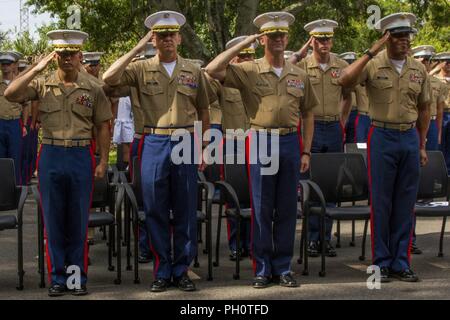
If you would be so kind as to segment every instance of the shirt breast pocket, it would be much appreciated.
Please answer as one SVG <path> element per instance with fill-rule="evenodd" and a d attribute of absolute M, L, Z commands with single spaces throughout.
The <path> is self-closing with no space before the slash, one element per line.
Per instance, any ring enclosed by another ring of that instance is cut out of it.
<path fill-rule="evenodd" d="M 242 98 L 240 92 L 235 92 L 231 93 L 228 93 L 225 98 L 226 103 L 223 109 L 224 112 L 231 115 L 236 116 L 243 114 L 243 109 Z"/>
<path fill-rule="evenodd" d="M 391 80 L 373 80 L 371 83 L 372 89 L 374 93 L 371 97 L 372 98 L 374 103 L 382 104 L 391 103 L 393 99 L 392 94 L 392 89 L 393 85 Z"/>
<path fill-rule="evenodd" d="M 408 100 L 408 104 L 416 106 L 418 101 L 418 98 L 421 92 L 421 85 L 417 83 L 411 82 L 410 82 L 408 86 L 407 96 Z"/>
<path fill-rule="evenodd" d="M 270 101 L 270 97 L 274 95 L 274 89 L 273 89 L 269 87 L 264 87 L 260 86 L 262 87 L 254 87 L 252 91 L 255 94 L 259 101 L 259 109 L 262 111 L 273 111 L 274 109 L 273 101 Z"/>
<path fill-rule="evenodd" d="M 40 119 L 44 127 L 51 128 L 57 127 L 61 125 L 61 112 L 62 108 L 60 104 L 57 102 L 53 102 L 45 103 L 47 102 L 43 102 L 39 104 Z"/>
<path fill-rule="evenodd" d="M 72 106 L 72 123 L 75 128 L 80 129 L 88 133 L 91 129 L 93 125 L 93 109 L 90 107 L 77 103 L 73 103 Z"/>

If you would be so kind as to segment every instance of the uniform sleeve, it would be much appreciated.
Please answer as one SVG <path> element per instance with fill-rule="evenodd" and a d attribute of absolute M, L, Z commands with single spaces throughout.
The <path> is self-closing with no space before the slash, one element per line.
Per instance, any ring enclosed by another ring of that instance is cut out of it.
<path fill-rule="evenodd" d="M 208 90 L 207 86 L 209 85 L 202 71 L 199 71 L 199 80 L 196 99 L 196 110 L 204 109 L 208 110 L 210 102 L 209 101 L 208 91 L 210 88 Z"/>
<path fill-rule="evenodd" d="M 239 89 L 243 89 L 245 86 L 249 84 L 249 81 L 247 81 L 248 76 L 244 68 L 244 64 L 231 64 L 227 67 L 226 74 L 224 84 L 227 88 L 228 87 Z"/>
<path fill-rule="evenodd" d="M 103 91 L 100 87 L 95 87 L 96 93 L 95 106 L 93 118 L 94 125 L 98 125 L 106 121 L 110 120 L 113 116 L 111 111 L 111 107 L 109 99 L 106 96 Z"/>
<path fill-rule="evenodd" d="M 431 88 L 430 75 L 429 77 L 425 71 L 423 74 L 425 79 L 422 84 L 422 89 L 418 99 L 419 104 L 425 104 L 430 102 L 431 100 Z"/>
<path fill-rule="evenodd" d="M 25 93 L 25 101 L 39 100 L 42 97 L 45 90 L 44 87 L 44 83 L 45 83 L 44 79 L 35 79 L 31 81 L 31 82 L 28 86 Z"/>
<path fill-rule="evenodd" d="M 448 92 L 447 91 L 447 86 L 443 83 L 441 83 L 439 90 L 439 94 L 438 96 L 437 103 L 441 103 L 446 101 L 446 97 Z"/>
<path fill-rule="evenodd" d="M 371 60 L 364 68 L 361 74 L 359 75 L 357 83 L 358 84 L 365 86 L 367 81 L 368 81 L 369 75 L 369 70 L 371 62 Z"/>
<path fill-rule="evenodd" d="M 203 74 L 205 81 L 205 86 L 208 97 L 209 104 L 211 104 L 218 100 L 217 94 L 217 90 L 214 88 L 212 83 L 214 83 L 213 81 L 211 84 L 211 82 L 207 80 L 206 76 L 204 75 L 204 71 L 200 72 Z"/>
<path fill-rule="evenodd" d="M 136 63 L 132 63 L 127 66 L 127 67 L 121 77 L 119 86 L 131 86 L 136 87 L 138 83 L 138 73 L 140 64 Z"/>
<path fill-rule="evenodd" d="M 311 110 L 318 105 L 319 105 L 319 101 L 316 95 L 313 87 L 310 81 L 310 77 L 306 75 L 304 79 L 306 79 L 304 81 L 305 89 L 304 100 L 301 106 L 301 110 L 300 110 L 303 114 L 303 112 Z"/>
<path fill-rule="evenodd" d="M 302 60 L 295 65 L 297 66 L 303 70 L 306 71 L 307 69 L 307 64 L 305 59 Z"/>

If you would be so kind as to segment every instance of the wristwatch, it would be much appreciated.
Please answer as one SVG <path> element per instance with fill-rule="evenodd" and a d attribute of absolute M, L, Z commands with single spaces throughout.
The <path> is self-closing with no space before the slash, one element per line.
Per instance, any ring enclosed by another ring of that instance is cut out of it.
<path fill-rule="evenodd" d="M 364 51 L 364 54 L 368 55 L 369 59 L 373 59 L 374 58 L 374 54 L 369 50 L 371 49 L 366 49 L 368 50 Z"/>

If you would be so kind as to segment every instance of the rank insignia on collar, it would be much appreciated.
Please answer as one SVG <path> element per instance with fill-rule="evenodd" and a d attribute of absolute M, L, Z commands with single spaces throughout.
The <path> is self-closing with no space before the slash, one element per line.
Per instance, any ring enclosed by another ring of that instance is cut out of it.
<path fill-rule="evenodd" d="M 295 88 L 304 90 L 305 86 L 302 80 L 294 79 L 288 79 L 287 82 L 287 87 L 290 88 Z"/>
<path fill-rule="evenodd" d="M 182 85 L 187 86 L 192 89 L 196 89 L 198 88 L 198 84 L 196 80 L 196 77 L 194 76 L 182 74 L 177 77 L 178 84 Z"/>
<path fill-rule="evenodd" d="M 335 78 L 339 78 L 341 73 L 341 70 L 340 69 L 336 69 L 331 72 L 331 77 L 337 79 Z"/>
<path fill-rule="evenodd" d="M 87 94 L 82 94 L 76 99 L 76 103 L 77 103 L 86 107 L 91 108 L 93 107 L 93 103 L 91 97 Z"/>

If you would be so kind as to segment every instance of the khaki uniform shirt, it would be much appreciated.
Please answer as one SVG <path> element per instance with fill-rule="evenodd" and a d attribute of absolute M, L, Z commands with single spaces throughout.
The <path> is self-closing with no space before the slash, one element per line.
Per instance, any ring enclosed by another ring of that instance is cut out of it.
<path fill-rule="evenodd" d="M 136 87 L 138 96 L 144 115 L 144 126 L 154 128 L 180 128 L 193 126 L 195 121 L 198 121 L 198 110 L 204 109 L 208 109 L 209 103 L 205 77 L 199 67 L 178 56 L 176 66 L 171 77 L 168 74 L 164 67 L 160 62 L 158 55 L 153 58 L 136 62 L 129 65 L 123 74 L 119 85 Z"/>
<path fill-rule="evenodd" d="M 237 129 L 241 129 L 245 131 L 250 127 L 249 119 L 245 110 L 241 95 L 239 90 L 234 88 L 225 87 L 221 85 L 218 81 L 212 81 L 211 86 L 217 93 L 222 111 L 222 126 L 223 130 L 230 129 L 236 130 Z"/>
<path fill-rule="evenodd" d="M 369 110 L 369 103 L 365 86 L 357 85 L 354 92 L 355 94 L 355 98 L 357 109 L 360 113 L 368 114 Z"/>
<path fill-rule="evenodd" d="M 305 70 L 309 76 L 315 92 L 319 101 L 319 103 L 313 110 L 314 115 L 318 117 L 337 117 L 340 113 L 340 103 L 342 99 L 343 91 L 343 87 L 338 84 L 338 79 L 340 76 L 342 70 L 348 66 L 348 63 L 331 53 L 329 62 L 326 71 L 322 70 L 320 65 L 313 55 L 308 56 L 299 63 L 298 66 Z"/>
<path fill-rule="evenodd" d="M 434 76 L 430 76 L 430 82 L 432 91 L 431 100 L 431 107 L 430 105 L 431 112 L 431 116 L 437 116 L 437 105 L 443 102 L 445 102 L 446 98 L 445 93 L 446 89 L 444 84 L 441 81 L 441 80 Z"/>
<path fill-rule="evenodd" d="M 5 120 L 9 120 L 18 119 L 21 117 L 22 109 L 22 105 L 18 103 L 14 103 L 10 102 L 4 97 L 4 93 L 8 86 L 8 84 L 2 79 L 0 79 L 0 119 Z"/>
<path fill-rule="evenodd" d="M 297 127 L 300 117 L 300 113 L 310 110 L 317 106 L 318 102 L 309 78 L 306 72 L 287 61 L 279 78 L 271 66 L 265 58 L 256 60 L 228 66 L 224 86 L 234 88 L 239 90 L 252 127 L 273 128 L 290 128 Z"/>
<path fill-rule="evenodd" d="M 408 56 L 400 75 L 388 57 L 386 49 L 380 53 L 366 65 L 360 77 L 360 83 L 365 83 L 370 105 L 369 109 L 371 119 L 376 121 L 392 123 L 406 124 L 415 122 L 418 118 L 418 105 L 431 102 L 431 90 L 429 77 L 425 68 L 421 63 Z"/>
<path fill-rule="evenodd" d="M 135 87 L 131 87 L 130 99 L 131 101 L 133 114 L 134 124 L 135 133 L 138 134 L 142 135 L 144 132 L 144 116 L 142 108 L 140 103 L 137 89 Z"/>
<path fill-rule="evenodd" d="M 26 100 L 40 100 L 39 107 L 39 114 L 43 130 L 43 138 L 71 140 L 72 139 L 84 139 L 88 140 L 92 138 L 92 129 L 94 125 L 98 125 L 112 118 L 110 104 L 101 87 L 80 71 L 74 87 L 65 87 L 59 77 L 56 71 L 47 77 L 33 80 L 28 87 Z"/>
<path fill-rule="evenodd" d="M 449 83 L 446 79 L 439 76 L 436 77 L 444 84 L 443 91 L 444 96 L 445 104 L 444 108 L 445 112 L 450 112 L 450 81 Z"/>

